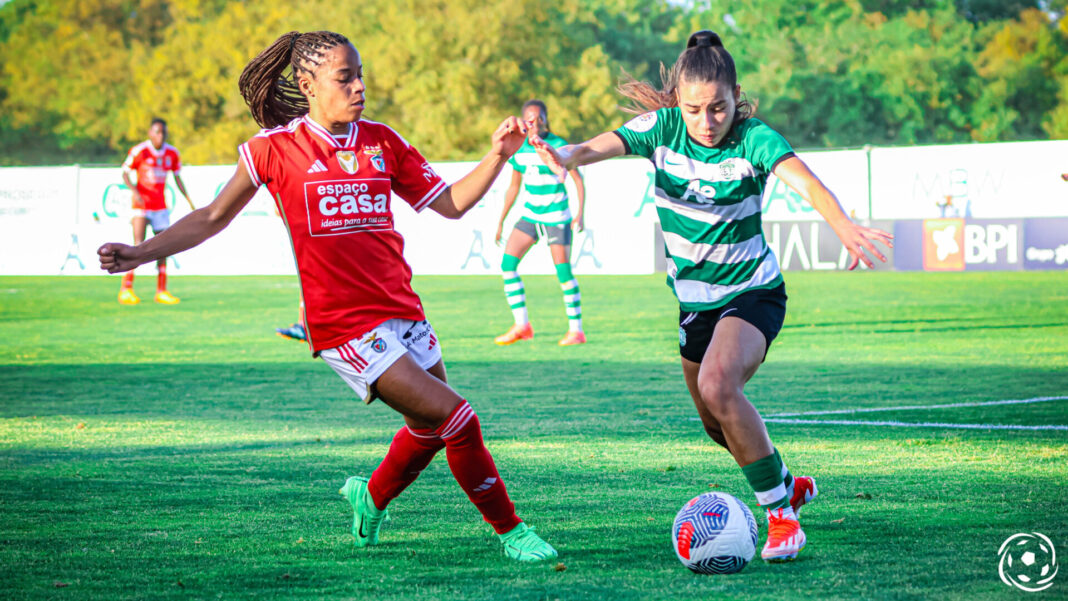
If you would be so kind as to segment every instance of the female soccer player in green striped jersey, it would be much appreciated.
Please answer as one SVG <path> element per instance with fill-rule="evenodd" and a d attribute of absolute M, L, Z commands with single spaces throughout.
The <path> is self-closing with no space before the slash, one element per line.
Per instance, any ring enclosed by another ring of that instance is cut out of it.
<path fill-rule="evenodd" d="M 505 218 L 522 190 L 524 199 L 522 215 L 507 240 L 501 264 L 506 296 L 514 318 L 514 325 L 504 334 L 494 340 L 499 345 L 507 345 L 533 337 L 533 329 L 529 322 L 525 300 L 525 290 L 517 270 L 519 262 L 540 237 L 544 236 L 548 244 L 563 295 L 569 326 L 567 334 L 558 342 L 562 346 L 581 344 L 587 342 L 582 326 L 579 286 L 571 271 L 570 250 L 572 239 L 572 228 L 582 231 L 585 192 L 583 180 L 577 169 L 569 172 L 575 184 L 578 204 L 576 216 L 571 217 L 566 188 L 539 159 L 533 147 L 527 141 L 509 161 L 513 171 L 497 230 L 495 240 L 500 244 Z M 554 147 L 566 145 L 566 141 L 550 132 L 547 107 L 542 101 L 534 99 L 524 103 L 522 110 L 523 119 L 537 129 L 540 139 Z"/>
<path fill-rule="evenodd" d="M 708 436 L 730 451 L 744 473 L 768 519 L 768 537 L 761 556 L 767 561 L 793 560 L 807 541 L 796 516 L 800 507 L 818 494 L 812 477 L 792 477 L 772 443 L 761 416 L 743 393 L 744 384 L 756 373 L 784 320 L 786 293 L 777 260 L 768 248 L 761 229 L 761 197 L 770 172 L 803 196 L 832 227 L 852 257 L 851 270 L 861 262 L 874 266 L 864 249 L 883 262 L 885 258 L 872 241 L 892 245 L 891 234 L 852 223 L 835 197 L 794 153 L 784 137 L 752 116 L 752 108 L 741 94 L 733 59 L 714 32 L 703 31 L 693 34 L 671 70 L 662 70 L 663 90 L 632 80 L 621 85 L 620 91 L 647 111 L 613 132 L 604 133 L 582 144 L 555 148 L 537 139 L 530 140 L 542 158 L 557 174 L 605 159 L 628 154 L 648 157 L 655 166 L 655 199 L 669 257 L 669 282 L 680 303 L 680 347 L 684 377 Z"/>

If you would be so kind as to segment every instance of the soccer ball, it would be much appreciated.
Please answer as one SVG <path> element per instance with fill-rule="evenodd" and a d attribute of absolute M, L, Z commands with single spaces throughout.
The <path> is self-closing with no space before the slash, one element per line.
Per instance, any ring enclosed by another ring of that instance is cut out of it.
<path fill-rule="evenodd" d="M 755 519 L 748 507 L 736 498 L 726 493 L 708 492 L 693 498 L 682 507 L 676 516 L 672 532 L 672 540 L 677 557 L 691 571 L 703 574 L 729 574 L 741 571 L 755 555 L 758 533 Z"/>

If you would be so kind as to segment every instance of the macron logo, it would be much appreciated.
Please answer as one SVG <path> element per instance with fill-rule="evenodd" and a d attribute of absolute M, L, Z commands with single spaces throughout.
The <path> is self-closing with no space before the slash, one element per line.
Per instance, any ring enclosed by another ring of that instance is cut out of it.
<path fill-rule="evenodd" d="M 496 482 L 498 478 L 490 478 L 485 479 L 481 485 L 475 488 L 472 492 L 481 492 L 490 489 Z"/>
<path fill-rule="evenodd" d="M 317 159 L 307 171 L 307 173 L 311 174 L 315 173 L 326 172 L 327 168 L 322 162 L 322 161 Z"/>

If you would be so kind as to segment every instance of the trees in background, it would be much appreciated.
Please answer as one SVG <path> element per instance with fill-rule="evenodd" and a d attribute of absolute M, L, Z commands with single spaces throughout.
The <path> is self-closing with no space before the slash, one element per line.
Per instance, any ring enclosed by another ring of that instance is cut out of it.
<path fill-rule="evenodd" d="M 670 64 L 693 29 L 718 30 L 737 61 L 743 90 L 759 103 L 758 114 L 802 148 L 1030 139 L 1068 136 L 1068 3 L 1033 0 L 702 0 L 688 3 L 627 0 L 405 0 L 386 4 L 311 0 L 299 3 L 239 2 L 223 0 L 81 0 L 77 3 L 13 0 L 0 7 L 0 165 L 118 161 L 129 144 L 142 139 L 150 117 L 167 117 L 175 140 L 189 163 L 231 163 L 237 145 L 257 130 L 237 91 L 236 79 L 249 58 L 289 30 L 333 29 L 350 36 L 365 59 L 369 118 L 388 122 L 435 160 L 472 158 L 483 152 L 492 127 L 532 96 L 549 104 L 554 131 L 576 141 L 625 121 L 614 89 L 622 70 L 658 82 L 659 62 Z"/>

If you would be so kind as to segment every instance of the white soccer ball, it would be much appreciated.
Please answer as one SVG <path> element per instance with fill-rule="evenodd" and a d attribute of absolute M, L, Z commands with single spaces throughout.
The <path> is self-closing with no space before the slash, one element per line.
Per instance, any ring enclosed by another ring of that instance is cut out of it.
<path fill-rule="evenodd" d="M 672 532 L 672 540 L 677 557 L 688 568 L 696 573 L 709 574 L 727 574 L 740 572 L 755 555 L 758 534 L 757 525 L 752 513 L 746 505 L 728 493 L 708 492 L 692 499 L 682 507 L 676 516 Z"/>

